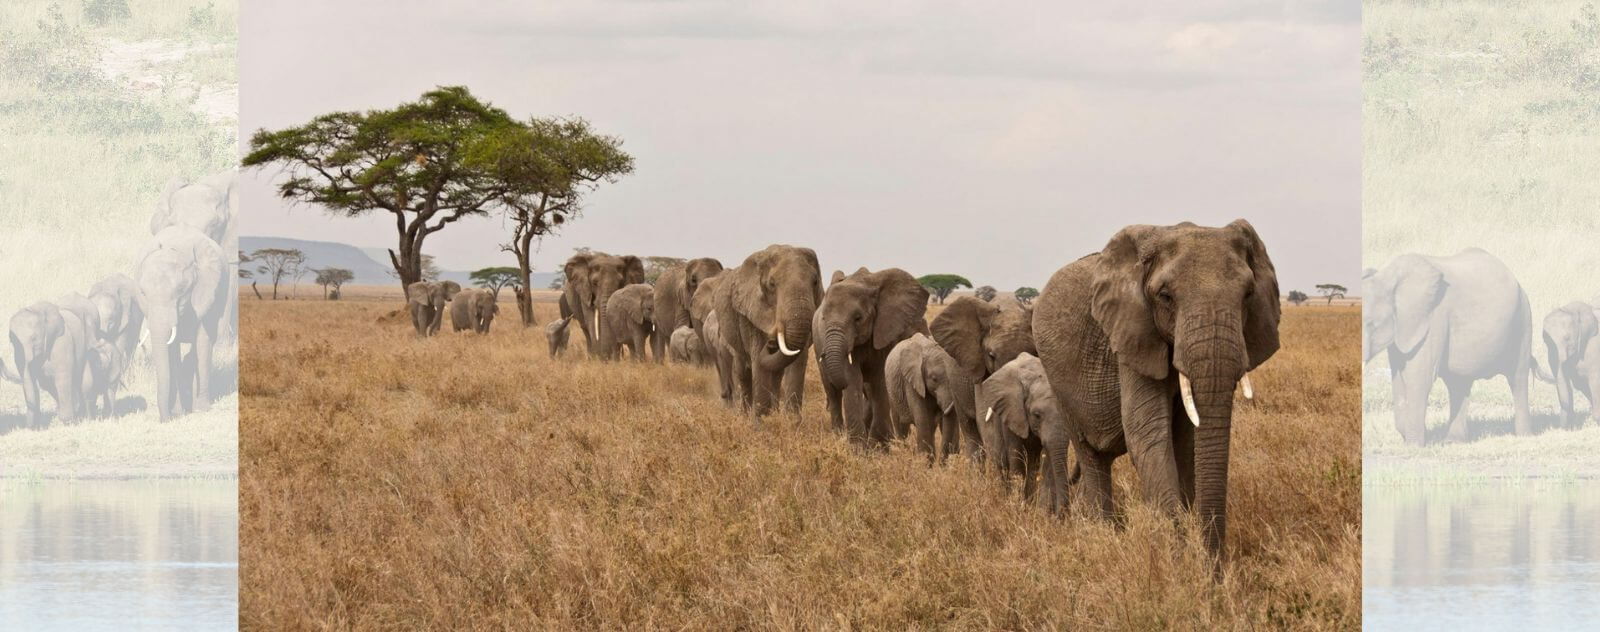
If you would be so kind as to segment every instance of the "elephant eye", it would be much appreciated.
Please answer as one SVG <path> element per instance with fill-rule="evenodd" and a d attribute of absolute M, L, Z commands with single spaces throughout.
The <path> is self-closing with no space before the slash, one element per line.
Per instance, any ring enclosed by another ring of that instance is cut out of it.
<path fill-rule="evenodd" d="M 1164 285 L 1158 292 L 1158 297 L 1162 300 L 1166 302 L 1171 302 L 1173 299 L 1170 290 Z"/>

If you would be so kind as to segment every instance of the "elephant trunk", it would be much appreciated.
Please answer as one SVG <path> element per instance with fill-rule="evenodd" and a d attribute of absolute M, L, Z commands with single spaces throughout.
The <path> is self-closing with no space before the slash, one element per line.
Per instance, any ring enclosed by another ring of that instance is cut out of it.
<path fill-rule="evenodd" d="M 824 377 L 832 388 L 842 391 L 846 389 L 850 382 L 848 370 L 849 366 L 846 337 L 843 331 L 839 329 L 830 329 L 822 336 L 821 341 L 824 350 L 822 367 Z"/>
<path fill-rule="evenodd" d="M 1561 410 L 1561 422 L 1563 426 L 1570 423 L 1570 417 L 1573 406 L 1572 388 L 1568 375 L 1566 365 L 1570 356 L 1565 341 L 1555 341 L 1547 333 L 1545 337 L 1547 345 L 1547 361 L 1550 367 L 1550 372 L 1557 388 L 1558 400 Z"/>
<path fill-rule="evenodd" d="M 1185 411 L 1196 425 L 1194 447 L 1195 508 L 1202 527 L 1203 542 L 1216 561 L 1216 571 L 1220 572 L 1226 533 L 1227 494 L 1233 397 L 1236 386 L 1245 373 L 1243 336 L 1240 327 L 1221 324 L 1242 322 L 1237 318 L 1216 317 L 1198 327 L 1184 326 L 1179 329 L 1188 333 L 1175 347 L 1182 350 L 1181 358 L 1175 358 L 1180 374 L 1180 386 Z"/>
<path fill-rule="evenodd" d="M 802 352 L 810 340 L 812 319 L 815 309 L 815 303 L 807 297 L 803 299 L 793 299 L 781 302 L 782 307 L 779 312 L 780 322 L 775 333 L 780 352 L 787 356 L 795 356 Z"/>
<path fill-rule="evenodd" d="M 1046 447 L 1048 453 L 1049 465 L 1053 474 L 1050 508 L 1053 515 L 1066 515 L 1070 510 L 1069 500 L 1067 494 L 1068 475 L 1067 468 L 1067 439 L 1063 436 L 1048 441 Z"/>

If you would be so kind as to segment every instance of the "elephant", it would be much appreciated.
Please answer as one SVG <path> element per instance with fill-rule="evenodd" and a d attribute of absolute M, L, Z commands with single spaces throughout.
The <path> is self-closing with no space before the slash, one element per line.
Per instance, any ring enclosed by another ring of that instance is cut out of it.
<path fill-rule="evenodd" d="M 833 428 L 845 428 L 852 441 L 865 446 L 869 442 L 881 446 L 897 434 L 891 419 L 885 365 L 888 355 L 897 344 L 917 333 L 928 333 L 925 315 L 929 292 L 911 274 L 897 267 L 874 272 L 861 268 L 847 277 L 837 270 L 816 311 L 812 332 L 816 337 L 816 353 Z M 844 392 L 859 390 L 870 404 L 870 425 L 859 415 L 845 415 L 851 408 L 841 404 Z"/>
<path fill-rule="evenodd" d="M 608 334 L 602 338 L 602 345 L 611 340 L 611 347 L 605 350 L 603 357 L 620 358 L 620 348 L 626 346 L 631 357 L 640 362 L 646 361 L 646 350 L 649 339 L 657 337 L 655 326 L 654 292 L 652 286 L 642 283 L 628 285 L 613 292 L 607 301 L 605 310 L 601 312 L 608 319 L 605 330 Z"/>
<path fill-rule="evenodd" d="M 108 417 L 114 415 L 116 396 L 126 371 L 127 359 L 117 346 L 105 340 L 97 340 L 90 348 L 86 357 L 83 384 L 87 413 Z"/>
<path fill-rule="evenodd" d="M 595 252 L 574 254 L 563 267 L 564 276 L 563 296 L 572 315 L 578 319 L 587 346 L 592 357 L 608 358 L 606 354 L 616 346 L 616 342 L 608 337 L 602 326 L 607 320 L 603 313 L 611 294 L 626 285 L 645 282 L 643 260 L 633 255 L 617 256 Z"/>
<path fill-rule="evenodd" d="M 124 274 L 115 273 L 93 284 L 88 298 L 97 309 L 102 331 L 102 338 L 115 345 L 124 359 L 131 359 L 139 340 L 144 318 L 137 301 L 137 287 L 132 279 Z"/>
<path fill-rule="evenodd" d="M 1530 374 L 1546 379 L 1532 356 L 1532 313 L 1528 297 L 1510 270 L 1500 260 L 1482 249 L 1470 248 L 1451 256 L 1439 257 L 1410 254 L 1397 257 L 1382 269 L 1365 273 L 1362 279 L 1364 343 L 1364 362 L 1369 362 L 1380 352 L 1387 352 L 1392 379 L 1394 424 L 1406 444 L 1426 445 L 1425 418 L 1429 392 L 1436 379 L 1443 379 L 1449 391 L 1450 417 L 1446 438 L 1452 441 L 1467 441 L 1466 405 L 1473 381 L 1498 376 L 1505 376 L 1512 391 L 1515 433 L 1520 437 L 1533 434 L 1529 403 Z"/>
<path fill-rule="evenodd" d="M 62 309 L 50 302 L 40 301 L 20 310 L 9 320 L 9 336 L 12 348 L 12 364 L 4 368 L 5 379 L 22 384 L 27 410 L 26 419 L 29 427 L 40 427 L 42 420 L 40 391 L 48 392 L 57 403 L 57 418 L 63 421 L 74 421 L 82 407 L 81 398 L 85 358 L 91 335 L 87 327 L 72 311 Z"/>
<path fill-rule="evenodd" d="M 173 178 L 168 181 L 158 199 L 150 224 L 150 231 L 153 236 L 168 226 L 180 225 L 191 227 L 205 234 L 217 244 L 229 261 L 235 265 L 234 255 L 237 251 L 238 207 L 237 171 L 228 170 L 191 181 L 183 178 Z M 236 335 L 237 270 L 228 276 L 228 298 L 222 318 L 223 328 L 231 336 Z"/>
<path fill-rule="evenodd" d="M 927 334 L 919 332 L 895 345 L 886 358 L 884 367 L 892 421 L 899 436 L 905 436 L 910 426 L 916 429 L 916 446 L 933 463 L 937 452 L 938 461 L 942 463 L 951 455 L 959 452 L 960 420 L 956 412 L 959 407 L 975 408 L 974 389 L 956 362 Z M 941 437 L 942 452 L 936 450 L 933 439 L 936 428 Z"/>
<path fill-rule="evenodd" d="M 462 291 L 450 301 L 449 308 L 454 332 L 470 329 L 480 334 L 487 334 L 491 324 L 498 311 L 498 306 L 493 293 L 487 289 L 469 288 Z"/>
<path fill-rule="evenodd" d="M 140 257 L 133 278 L 137 287 L 137 301 L 143 314 L 156 370 L 158 387 L 157 400 L 160 419 L 165 421 L 185 412 L 209 410 L 211 401 L 210 382 L 211 355 L 227 300 L 229 269 L 221 249 L 205 234 L 186 226 L 170 226 L 161 230 L 148 244 Z M 185 357 L 181 351 L 182 344 L 191 344 L 192 351 Z"/>
<path fill-rule="evenodd" d="M 674 362 L 701 364 L 704 360 L 704 355 L 700 345 L 700 338 L 689 325 L 682 325 L 672 332 L 670 339 L 670 351 Z"/>
<path fill-rule="evenodd" d="M 408 304 L 418 336 L 427 337 L 436 334 L 441 327 L 447 303 L 455 298 L 462 290 L 459 284 L 453 281 L 421 281 L 410 284 L 406 289 Z"/>
<path fill-rule="evenodd" d="M 675 332 L 680 325 L 695 328 L 690 313 L 693 297 L 700 283 L 721 273 L 724 269 L 719 260 L 712 258 L 698 258 L 663 271 L 655 283 L 656 327 L 658 331 Z M 658 336 L 653 339 L 652 350 L 658 363 L 668 356 L 664 352 L 670 340 L 664 336 Z"/>
<path fill-rule="evenodd" d="M 1590 402 L 1590 415 L 1600 419 L 1600 411 L 1596 411 L 1596 398 L 1600 396 L 1600 334 L 1600 323 L 1592 306 L 1579 300 L 1552 311 L 1543 321 L 1543 340 L 1546 346 L 1548 366 L 1557 387 L 1561 410 L 1561 423 L 1564 428 L 1574 422 L 1573 390 L 1581 391 Z"/>
<path fill-rule="evenodd" d="M 1249 222 L 1241 219 L 1222 227 L 1203 227 L 1187 222 L 1171 226 L 1129 225 L 1115 234 L 1103 249 L 1066 265 L 1054 273 L 1034 305 L 1033 331 L 1046 376 L 1065 415 L 1082 476 L 1080 497 L 1092 514 L 1104 520 L 1112 517 L 1112 463 L 1119 455 L 1130 454 L 1147 502 L 1173 517 L 1193 507 L 1216 575 L 1220 577 L 1225 556 L 1229 447 L 1235 385 L 1242 383 L 1245 397 L 1252 396 L 1247 375 L 1279 349 L 1280 298 L 1275 270 L 1265 245 Z"/>
<path fill-rule="evenodd" d="M 978 392 L 977 408 L 981 409 L 980 431 L 986 436 L 990 452 L 997 455 L 1014 453 L 1023 466 L 1015 472 L 1023 479 L 1023 500 L 1032 503 L 1036 490 L 1036 479 L 1040 472 L 1040 454 L 1044 454 L 1042 474 L 1045 491 L 1044 504 L 1052 515 L 1061 515 L 1069 509 L 1067 487 L 1069 483 L 1067 450 L 1071 439 L 1065 418 L 1040 359 L 1025 351 L 1003 366 L 983 382 Z M 997 457 L 997 461 L 1013 461 Z"/>
<path fill-rule="evenodd" d="M 951 302 L 930 322 L 929 329 L 934 340 L 956 361 L 974 390 L 995 371 L 1024 352 L 1037 355 L 1032 326 L 1033 309 L 1013 300 L 999 300 L 987 302 L 973 296 L 962 296 Z M 962 449 L 975 464 L 982 465 L 986 462 L 986 447 L 977 423 L 977 410 L 958 406 L 962 439 Z M 1003 471 L 1015 464 L 997 460 L 993 465 Z"/>
<path fill-rule="evenodd" d="M 545 333 L 549 347 L 550 358 L 554 358 L 564 352 L 567 346 L 570 334 L 569 324 L 573 321 L 569 318 L 559 318 L 546 325 Z"/>
<path fill-rule="evenodd" d="M 734 404 L 732 385 L 732 353 L 722 338 L 719 319 L 714 310 L 704 316 L 699 332 L 704 345 L 703 350 L 715 365 L 718 377 L 718 396 L 725 406 L 731 408 Z"/>
<path fill-rule="evenodd" d="M 821 275 L 815 252 L 808 248 L 774 244 L 750 255 L 738 266 L 718 275 L 713 300 L 719 320 L 719 332 L 730 353 L 732 382 L 755 424 L 759 427 L 759 419 L 772 410 L 781 393 L 786 409 L 798 415 L 803 398 L 806 345 L 810 343 L 813 314 L 822 298 Z"/>

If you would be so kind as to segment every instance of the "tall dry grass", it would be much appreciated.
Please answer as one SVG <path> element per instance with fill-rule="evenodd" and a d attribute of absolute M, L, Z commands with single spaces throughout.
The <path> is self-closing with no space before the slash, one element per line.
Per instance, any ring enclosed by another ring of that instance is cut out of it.
<path fill-rule="evenodd" d="M 716 401 L 710 369 L 590 361 L 576 341 L 571 357 L 549 360 L 539 330 L 518 327 L 510 301 L 488 337 L 450 332 L 419 341 L 403 318 L 379 323 L 397 305 L 378 301 L 244 301 L 241 401 L 241 626 L 246 629 L 358 628 L 725 629 L 1020 629 L 1074 627 L 1141 629 L 1356 629 L 1360 619 L 1360 450 L 1357 310 L 1337 307 L 1288 308 L 1283 325 L 1283 350 L 1253 376 L 1259 397 L 1238 409 L 1231 474 L 1229 562 L 1226 580 L 1214 584 L 1193 524 L 1178 529 L 1139 503 L 1136 478 L 1124 459 L 1115 472 L 1124 529 L 1075 517 L 1059 522 L 1011 497 L 963 463 L 934 469 L 902 445 L 885 455 L 861 454 L 829 431 L 813 363 L 802 417 L 772 417 L 760 431 Z M 554 305 L 539 303 L 539 322 L 553 318 Z"/>

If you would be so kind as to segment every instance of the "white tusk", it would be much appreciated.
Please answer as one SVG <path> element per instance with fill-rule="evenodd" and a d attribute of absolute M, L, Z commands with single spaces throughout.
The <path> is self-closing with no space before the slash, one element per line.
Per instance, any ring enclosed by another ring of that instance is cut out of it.
<path fill-rule="evenodd" d="M 993 410 L 991 405 L 986 411 L 984 419 L 984 422 L 989 422 L 992 415 Z"/>
<path fill-rule="evenodd" d="M 1193 398 L 1191 382 L 1188 377 L 1180 372 L 1179 377 L 1179 381 L 1181 396 L 1186 413 L 1195 427 L 1200 427 L 1200 417 L 1197 411 Z"/>
<path fill-rule="evenodd" d="M 945 406 L 942 411 L 942 414 L 949 414 L 955 403 L 950 403 Z"/>
<path fill-rule="evenodd" d="M 1253 389 L 1247 374 L 1242 376 L 1241 375 L 1240 383 L 1242 387 L 1244 397 L 1247 399 L 1253 399 Z"/>
<path fill-rule="evenodd" d="M 169 337 L 165 344 L 170 345 L 174 342 L 176 335 L 176 326 L 174 325 L 170 331 Z"/>
<path fill-rule="evenodd" d="M 853 352 L 851 352 L 847 351 L 847 363 L 852 364 L 853 364 Z"/>
<path fill-rule="evenodd" d="M 783 333 L 780 331 L 777 336 L 777 341 L 781 352 L 786 356 L 794 356 L 799 354 L 800 350 L 791 350 L 786 344 Z"/>
<path fill-rule="evenodd" d="M 599 322 L 598 311 L 596 311 L 593 318 L 594 325 L 593 330 L 593 334 L 598 337 L 599 329 Z"/>

